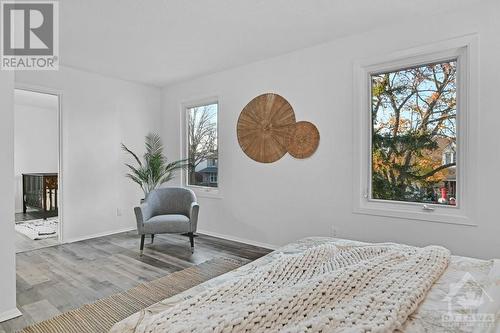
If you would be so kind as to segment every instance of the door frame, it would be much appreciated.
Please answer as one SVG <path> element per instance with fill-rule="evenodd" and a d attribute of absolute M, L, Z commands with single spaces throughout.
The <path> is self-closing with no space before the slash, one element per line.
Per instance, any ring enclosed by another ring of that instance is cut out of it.
<path fill-rule="evenodd" d="M 59 222 L 58 229 L 58 241 L 60 245 L 64 243 L 63 233 L 64 219 L 64 194 L 63 153 L 63 123 L 62 100 L 62 91 L 50 88 L 15 82 L 14 86 L 14 90 L 23 90 L 38 93 L 53 95 L 58 97 L 58 119 L 57 123 L 58 131 L 58 216 Z"/>

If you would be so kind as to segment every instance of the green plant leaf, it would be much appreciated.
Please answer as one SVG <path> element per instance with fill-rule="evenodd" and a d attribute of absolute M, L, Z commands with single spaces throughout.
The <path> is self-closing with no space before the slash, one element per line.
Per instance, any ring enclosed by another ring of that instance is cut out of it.
<path fill-rule="evenodd" d="M 134 158 L 139 165 L 142 166 L 142 164 L 140 160 L 137 155 L 130 150 L 126 145 L 122 143 L 121 145 L 122 149 L 123 150 L 134 157 Z"/>
<path fill-rule="evenodd" d="M 159 135 L 155 133 L 149 133 L 145 138 L 145 145 L 146 151 L 144 155 L 144 162 L 141 161 L 136 154 L 131 151 L 123 144 L 122 145 L 123 150 L 134 157 L 138 165 L 137 167 L 127 163 L 124 164 L 129 168 L 130 172 L 126 176 L 139 185 L 146 195 L 151 191 L 174 178 L 175 172 L 176 170 L 184 168 L 188 166 L 187 159 L 167 163 L 167 159 L 163 152 L 164 148 L 161 139 Z"/>

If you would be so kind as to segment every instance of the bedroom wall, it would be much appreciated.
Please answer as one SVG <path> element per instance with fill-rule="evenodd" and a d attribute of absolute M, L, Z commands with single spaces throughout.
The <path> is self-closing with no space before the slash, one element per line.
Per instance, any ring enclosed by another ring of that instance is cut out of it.
<path fill-rule="evenodd" d="M 15 93 L 14 114 L 15 129 L 14 132 L 14 165 L 15 187 L 15 212 L 23 212 L 22 185 L 22 174 L 27 173 L 46 172 L 44 173 L 58 172 L 58 97 L 50 94 L 41 97 L 52 100 L 53 106 L 40 107 L 28 104 L 37 101 L 26 100 L 24 93 Z M 43 101 L 38 105 L 43 105 Z"/>
<path fill-rule="evenodd" d="M 18 72 L 15 80 L 18 87 L 37 87 L 62 93 L 63 159 L 62 172 L 63 190 L 62 194 L 63 240 L 67 242 L 133 229 L 136 223 L 132 208 L 140 201 L 141 191 L 124 177 L 126 170 L 122 163 L 128 160 L 121 151 L 120 142 L 125 143 L 138 152 L 143 152 L 143 140 L 148 131 L 157 131 L 160 115 L 160 89 L 116 79 L 67 67 L 60 67 L 60 71 Z"/>
<path fill-rule="evenodd" d="M 0 71 L 0 150 L 1 154 L 0 163 L 0 266 L 2 269 L 0 271 L 0 321 L 6 320 L 18 314 L 16 307 L 15 290 L 15 261 L 14 238 L 14 201 L 13 170 L 14 164 L 13 160 L 14 134 L 13 92 L 14 86 L 14 72 Z"/>
<path fill-rule="evenodd" d="M 500 257 L 500 225 L 497 205 L 500 180 L 497 176 L 500 159 L 496 136 L 500 115 L 498 111 L 498 80 L 500 52 L 500 22 L 497 17 L 500 5 L 492 1 L 484 1 L 481 6 L 472 10 L 448 13 L 446 17 L 430 17 L 424 24 L 408 19 L 406 24 L 392 26 L 345 38 L 264 61 L 209 75 L 165 87 L 163 93 L 164 136 L 170 144 L 168 153 L 172 159 L 180 156 L 180 104 L 212 96 L 219 96 L 220 177 L 221 197 L 215 198 L 199 195 L 200 207 L 199 231 L 273 246 L 278 246 L 302 237 L 319 235 L 332 236 L 334 226 L 338 237 L 377 242 L 393 241 L 417 245 L 442 244 L 457 254 L 479 257 Z M 477 163 L 480 170 L 477 227 L 353 214 L 351 198 L 352 184 L 352 129 L 353 62 L 371 56 L 379 56 L 471 33 L 478 33 L 480 40 L 480 157 Z M 274 164 L 259 164 L 246 157 L 238 145 L 236 134 L 236 122 L 241 109 L 254 97 L 265 92 L 276 92 L 287 98 L 294 108 L 298 119 L 311 121 L 317 125 L 321 134 L 320 146 L 315 155 L 305 160 L 296 160 L 287 155 Z"/>

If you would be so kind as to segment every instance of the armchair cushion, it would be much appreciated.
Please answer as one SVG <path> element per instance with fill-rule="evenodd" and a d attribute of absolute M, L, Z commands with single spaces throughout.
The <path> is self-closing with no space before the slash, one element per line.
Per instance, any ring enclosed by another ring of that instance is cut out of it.
<path fill-rule="evenodd" d="M 169 187 L 167 188 L 162 188 L 152 191 L 148 196 L 146 202 L 152 206 L 151 211 L 151 216 L 171 214 L 180 214 L 189 216 L 192 202 L 196 202 L 196 197 L 192 191 L 184 188 Z"/>
<path fill-rule="evenodd" d="M 173 233 L 182 233 L 190 231 L 190 222 L 189 218 L 184 215 L 176 214 L 170 214 L 166 215 L 158 215 L 151 218 L 144 223 L 143 228 L 144 232 L 148 234 Z"/>

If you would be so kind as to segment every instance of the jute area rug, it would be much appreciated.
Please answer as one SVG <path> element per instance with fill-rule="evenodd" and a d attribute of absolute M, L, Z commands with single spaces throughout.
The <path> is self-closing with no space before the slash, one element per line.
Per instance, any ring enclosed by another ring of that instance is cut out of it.
<path fill-rule="evenodd" d="M 250 261 L 243 259 L 239 260 L 224 258 L 216 258 L 195 266 L 172 273 L 166 276 L 137 286 L 131 289 L 99 300 L 94 303 L 86 305 L 25 328 L 20 333 L 91 333 L 108 332 L 114 324 L 143 309 L 164 299 L 172 296 L 208 280 L 237 268 Z"/>

